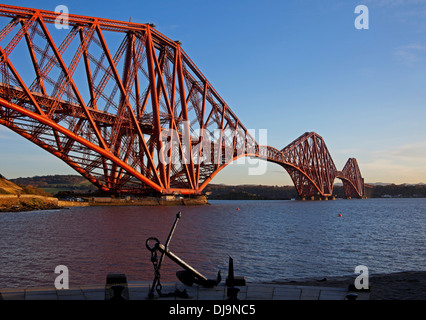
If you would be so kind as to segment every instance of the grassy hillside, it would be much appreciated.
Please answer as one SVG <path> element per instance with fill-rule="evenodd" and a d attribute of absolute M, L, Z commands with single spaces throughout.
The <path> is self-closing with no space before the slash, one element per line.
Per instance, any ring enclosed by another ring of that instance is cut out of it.
<path fill-rule="evenodd" d="M 66 192 L 85 193 L 92 192 L 97 190 L 97 188 L 91 184 L 88 180 L 83 177 L 79 175 L 49 175 L 47 176 L 38 176 L 23 178 L 11 179 L 11 181 L 19 185 L 24 186 L 32 186 L 43 190 L 53 195 L 57 194 L 60 192 Z"/>
<path fill-rule="evenodd" d="M 4 176 L 0 175 L 0 212 L 7 212 L 30 211 L 37 210 L 54 209 L 58 208 L 57 199 L 48 197 L 51 196 L 43 190 L 32 186 L 20 186 L 6 179 Z"/>
<path fill-rule="evenodd" d="M 12 194 L 24 193 L 24 190 L 20 187 L 14 183 L 8 180 L 4 177 L 1 174 L 0 176 L 0 194 Z"/>

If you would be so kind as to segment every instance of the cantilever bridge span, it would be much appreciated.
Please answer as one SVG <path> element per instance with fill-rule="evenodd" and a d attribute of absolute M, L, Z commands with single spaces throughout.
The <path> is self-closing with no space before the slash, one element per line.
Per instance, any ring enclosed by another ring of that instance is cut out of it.
<path fill-rule="evenodd" d="M 157 31 L 152 24 L 142 24 L 68 14 L 64 23 L 60 14 L 48 11 L 4 5 L 0 5 L 0 123 L 64 161 L 103 191 L 139 193 L 156 191 L 165 194 L 199 194 L 219 171 L 239 157 L 255 157 L 276 163 L 285 168 L 290 175 L 300 196 L 331 196 L 335 178 L 343 180 L 346 197 L 363 197 L 363 180 L 355 158 L 349 159 L 342 171 L 337 170 L 322 137 L 313 132 L 304 134 L 281 150 L 259 144 L 180 46 L 180 42 L 171 40 Z"/>

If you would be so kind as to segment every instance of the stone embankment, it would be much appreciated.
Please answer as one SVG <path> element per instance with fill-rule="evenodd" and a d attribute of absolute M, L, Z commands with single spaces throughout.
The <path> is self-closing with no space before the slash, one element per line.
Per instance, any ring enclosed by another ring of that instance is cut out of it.
<path fill-rule="evenodd" d="M 94 206 L 163 206 L 186 205 L 203 205 L 207 204 L 207 197 L 203 196 L 199 196 L 190 198 L 178 197 L 174 197 L 162 197 L 161 198 L 151 197 L 136 198 L 128 197 L 121 198 L 103 197 L 94 197 L 89 199 L 89 204 L 87 205 Z"/>

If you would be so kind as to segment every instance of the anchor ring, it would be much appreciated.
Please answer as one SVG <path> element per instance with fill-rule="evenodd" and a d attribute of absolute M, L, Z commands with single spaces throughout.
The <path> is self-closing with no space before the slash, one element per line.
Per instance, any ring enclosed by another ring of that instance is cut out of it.
<path fill-rule="evenodd" d="M 157 247 L 160 243 L 161 242 L 157 239 L 159 238 L 153 237 L 149 237 L 146 241 L 146 248 L 150 251 L 152 252 L 156 250 Z M 149 246 L 149 242 L 152 241 L 156 242 L 154 243 L 156 244 L 152 247 Z"/>

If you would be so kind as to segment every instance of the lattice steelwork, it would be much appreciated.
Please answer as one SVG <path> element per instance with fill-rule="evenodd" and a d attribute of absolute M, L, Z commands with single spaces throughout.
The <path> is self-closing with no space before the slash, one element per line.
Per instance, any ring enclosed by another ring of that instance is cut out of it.
<path fill-rule="evenodd" d="M 0 5 L 0 123 L 61 159 L 103 191 L 140 193 L 153 191 L 163 193 L 199 194 L 217 173 L 236 158 L 247 156 L 258 157 L 281 164 L 290 174 L 300 195 L 331 195 L 334 178 L 341 178 L 349 195 L 363 196 L 360 172 L 354 158 L 342 172 L 337 171 L 322 138 L 314 133 L 305 134 L 281 151 L 268 147 L 263 150 L 196 66 L 182 49 L 178 41 L 173 41 L 160 33 L 151 25 L 74 15 L 68 15 L 69 29 L 56 29 L 55 24 L 58 14 L 48 11 L 4 5 Z"/>

